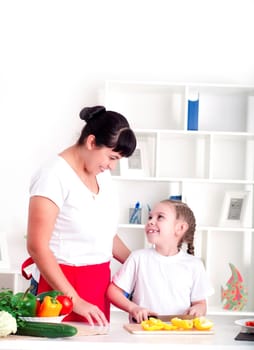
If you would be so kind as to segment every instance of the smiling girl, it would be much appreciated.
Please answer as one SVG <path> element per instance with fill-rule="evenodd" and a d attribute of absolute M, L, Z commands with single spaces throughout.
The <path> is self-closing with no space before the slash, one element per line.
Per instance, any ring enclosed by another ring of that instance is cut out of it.
<path fill-rule="evenodd" d="M 145 227 L 145 231 L 148 242 L 152 244 L 152 248 L 143 249 L 133 252 L 115 275 L 108 289 L 107 294 L 110 300 L 114 305 L 130 314 L 130 321 L 133 317 L 138 323 L 147 319 L 149 315 L 173 315 L 188 314 L 197 317 L 205 315 L 207 306 L 206 299 L 208 295 L 212 292 L 208 281 L 203 263 L 199 258 L 194 256 L 194 247 L 193 243 L 196 224 L 194 215 L 191 209 L 184 203 L 179 201 L 163 200 L 156 205 L 151 211 L 149 215 L 148 221 Z M 126 299 L 126 293 L 132 296 Z M 188 247 L 183 249 L 183 243 Z"/>

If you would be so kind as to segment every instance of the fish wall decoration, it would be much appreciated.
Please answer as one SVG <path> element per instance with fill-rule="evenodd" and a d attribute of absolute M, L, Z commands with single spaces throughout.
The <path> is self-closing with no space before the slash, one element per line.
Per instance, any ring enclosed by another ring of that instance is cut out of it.
<path fill-rule="evenodd" d="M 227 288 L 225 290 L 222 286 L 221 289 L 221 300 L 223 304 L 223 309 L 228 310 L 237 311 L 241 311 L 247 303 L 248 293 L 243 283 L 243 279 L 240 273 L 236 267 L 231 263 L 229 263 L 229 264 L 232 274 L 226 284 Z"/>

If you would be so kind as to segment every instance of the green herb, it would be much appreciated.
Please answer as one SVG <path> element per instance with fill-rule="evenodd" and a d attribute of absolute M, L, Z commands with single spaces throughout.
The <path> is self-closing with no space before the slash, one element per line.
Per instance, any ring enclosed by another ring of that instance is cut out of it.
<path fill-rule="evenodd" d="M 23 307 L 22 302 L 17 302 L 17 298 L 11 289 L 7 289 L 4 288 L 0 289 L 0 311 L 5 311 L 12 315 L 16 320 L 17 321 L 17 325 L 23 327 L 21 326 L 25 323 L 20 318 L 23 314 Z M 30 288 L 24 293 L 25 295 L 30 289 Z"/>

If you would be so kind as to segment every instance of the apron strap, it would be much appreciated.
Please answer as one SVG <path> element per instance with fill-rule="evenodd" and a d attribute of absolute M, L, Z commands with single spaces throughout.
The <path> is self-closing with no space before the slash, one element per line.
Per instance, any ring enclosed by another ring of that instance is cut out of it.
<path fill-rule="evenodd" d="M 30 257 L 24 261 L 21 266 L 21 271 L 22 275 L 25 279 L 30 280 L 32 276 L 32 271 L 34 263 L 33 259 Z"/>

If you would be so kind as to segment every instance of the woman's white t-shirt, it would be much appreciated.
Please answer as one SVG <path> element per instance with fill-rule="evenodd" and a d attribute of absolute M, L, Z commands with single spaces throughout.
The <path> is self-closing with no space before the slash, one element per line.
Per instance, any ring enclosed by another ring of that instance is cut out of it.
<path fill-rule="evenodd" d="M 173 256 L 163 256 L 157 253 L 155 249 L 151 248 L 134 251 L 113 277 L 113 282 L 120 288 L 129 294 L 132 294 L 132 301 L 141 306 L 162 315 L 169 315 L 182 314 L 190 307 L 190 303 L 201 300 L 206 299 L 212 292 L 203 263 L 199 258 L 181 251 L 177 254 Z"/>
<path fill-rule="evenodd" d="M 117 198 L 109 170 L 97 175 L 97 179 L 99 187 L 99 192 L 96 196 L 88 189 L 68 163 L 62 157 L 58 156 L 41 168 L 32 178 L 30 189 L 30 196 L 42 196 L 48 198 L 58 206 L 59 212 L 50 241 L 50 247 L 58 262 L 63 264 L 79 266 L 103 263 L 109 261 L 112 256 L 112 252 L 113 238 L 117 231 L 118 211 Z"/>

